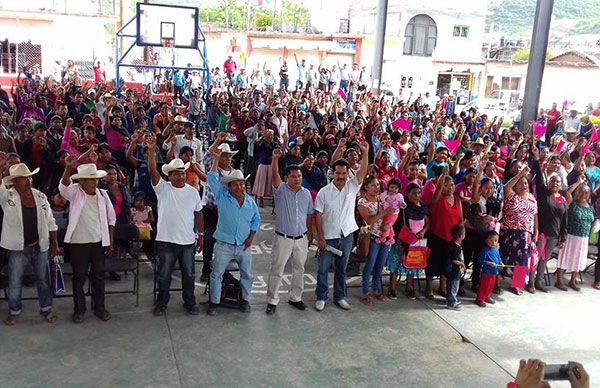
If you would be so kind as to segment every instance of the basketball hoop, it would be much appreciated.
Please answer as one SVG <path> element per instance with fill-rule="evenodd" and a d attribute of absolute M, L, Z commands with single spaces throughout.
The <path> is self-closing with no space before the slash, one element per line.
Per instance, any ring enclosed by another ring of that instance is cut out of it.
<path fill-rule="evenodd" d="M 159 59 L 161 63 L 161 65 L 166 66 L 173 66 L 175 60 L 173 47 L 174 39 L 170 38 L 163 37 L 161 40 L 162 45 Z"/>

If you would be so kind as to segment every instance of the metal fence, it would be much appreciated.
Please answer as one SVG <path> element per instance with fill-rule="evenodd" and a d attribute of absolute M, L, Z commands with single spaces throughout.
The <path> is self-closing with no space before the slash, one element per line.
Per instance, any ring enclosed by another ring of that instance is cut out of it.
<path fill-rule="evenodd" d="M 37 65 L 42 72 L 42 48 L 40 44 L 35 44 L 29 41 L 27 42 L 13 43 L 6 40 L 0 44 L 0 65 L 2 68 L 3 73 L 7 73 L 11 74 L 16 73 L 24 68 L 30 69 Z"/>

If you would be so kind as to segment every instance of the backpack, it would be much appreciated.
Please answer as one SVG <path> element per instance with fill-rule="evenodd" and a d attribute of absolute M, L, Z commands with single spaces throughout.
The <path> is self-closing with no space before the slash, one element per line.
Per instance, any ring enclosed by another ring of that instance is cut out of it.
<path fill-rule="evenodd" d="M 241 305 L 242 297 L 241 286 L 239 280 L 234 277 L 229 271 L 226 271 L 223 276 L 220 305 L 224 307 L 233 308 L 237 308 Z"/>

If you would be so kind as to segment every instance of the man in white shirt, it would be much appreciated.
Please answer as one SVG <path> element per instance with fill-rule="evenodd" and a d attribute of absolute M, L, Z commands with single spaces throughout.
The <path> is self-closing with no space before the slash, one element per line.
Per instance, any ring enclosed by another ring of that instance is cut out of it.
<path fill-rule="evenodd" d="M 286 118 L 282 114 L 283 110 L 283 106 L 278 105 L 274 108 L 275 110 L 275 114 L 272 118 L 271 121 L 277 128 L 280 142 L 282 142 L 285 135 L 288 135 L 288 122 Z"/>
<path fill-rule="evenodd" d="M 353 241 L 353 234 L 358 228 L 355 219 L 355 208 L 356 196 L 367 172 L 369 144 L 362 141 L 360 148 L 362 155 L 360 168 L 353 178 L 349 179 L 350 164 L 344 159 L 339 159 L 332 164 L 333 176 L 331 183 L 321 189 L 317 195 L 315 206 L 315 220 L 318 237 L 318 244 L 320 251 L 319 257 L 315 307 L 317 311 L 322 311 L 325 307 L 325 303 L 328 297 L 328 271 L 333 263 L 335 269 L 334 282 L 334 303 L 344 310 L 350 310 L 350 305 L 346 300 L 346 269 Z M 341 256 L 335 255 L 329 249 L 332 248 L 341 251 Z"/>
<path fill-rule="evenodd" d="M 174 145 L 174 155 L 178 155 L 182 147 L 186 146 L 190 147 L 193 151 L 193 160 L 196 162 L 201 162 L 203 158 L 203 154 L 202 143 L 199 139 L 194 136 L 194 123 L 186 120 L 184 124 L 184 134 L 179 135 L 175 135 L 175 132 L 172 132 L 172 137 L 163 143 L 163 149 L 168 150 Z"/>
<path fill-rule="evenodd" d="M 191 163 L 185 163 L 180 159 L 174 159 L 168 164 L 162 166 L 163 173 L 168 176 L 169 182 L 162 179 L 157 169 L 156 160 L 156 139 L 153 135 L 148 141 L 148 167 L 152 184 L 158 198 L 158 218 L 156 242 L 159 260 L 158 265 L 158 295 L 153 314 L 157 316 L 164 315 L 170 297 L 169 293 L 172 274 L 176 261 L 181 269 L 184 307 L 187 312 L 192 315 L 197 315 L 199 311 L 194 295 L 195 283 L 195 274 L 194 259 L 196 248 L 199 253 L 202 249 L 202 242 L 204 226 L 201 201 L 198 191 L 186 183 L 186 171 Z"/>

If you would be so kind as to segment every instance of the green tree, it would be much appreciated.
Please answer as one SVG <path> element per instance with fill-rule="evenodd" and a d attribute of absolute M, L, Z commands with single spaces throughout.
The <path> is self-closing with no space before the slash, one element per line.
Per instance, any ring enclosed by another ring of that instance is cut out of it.
<path fill-rule="evenodd" d="M 264 7 L 260 7 L 255 10 L 254 15 L 254 25 L 258 28 L 265 28 L 273 25 L 273 11 L 270 9 Z"/>
<path fill-rule="evenodd" d="M 529 60 L 530 50 L 529 48 L 521 48 L 514 53 L 512 57 L 513 61 L 525 61 L 527 62 Z M 546 58 L 547 60 L 553 57 L 553 53 L 551 49 L 549 48 L 548 47 L 546 54 Z"/>

